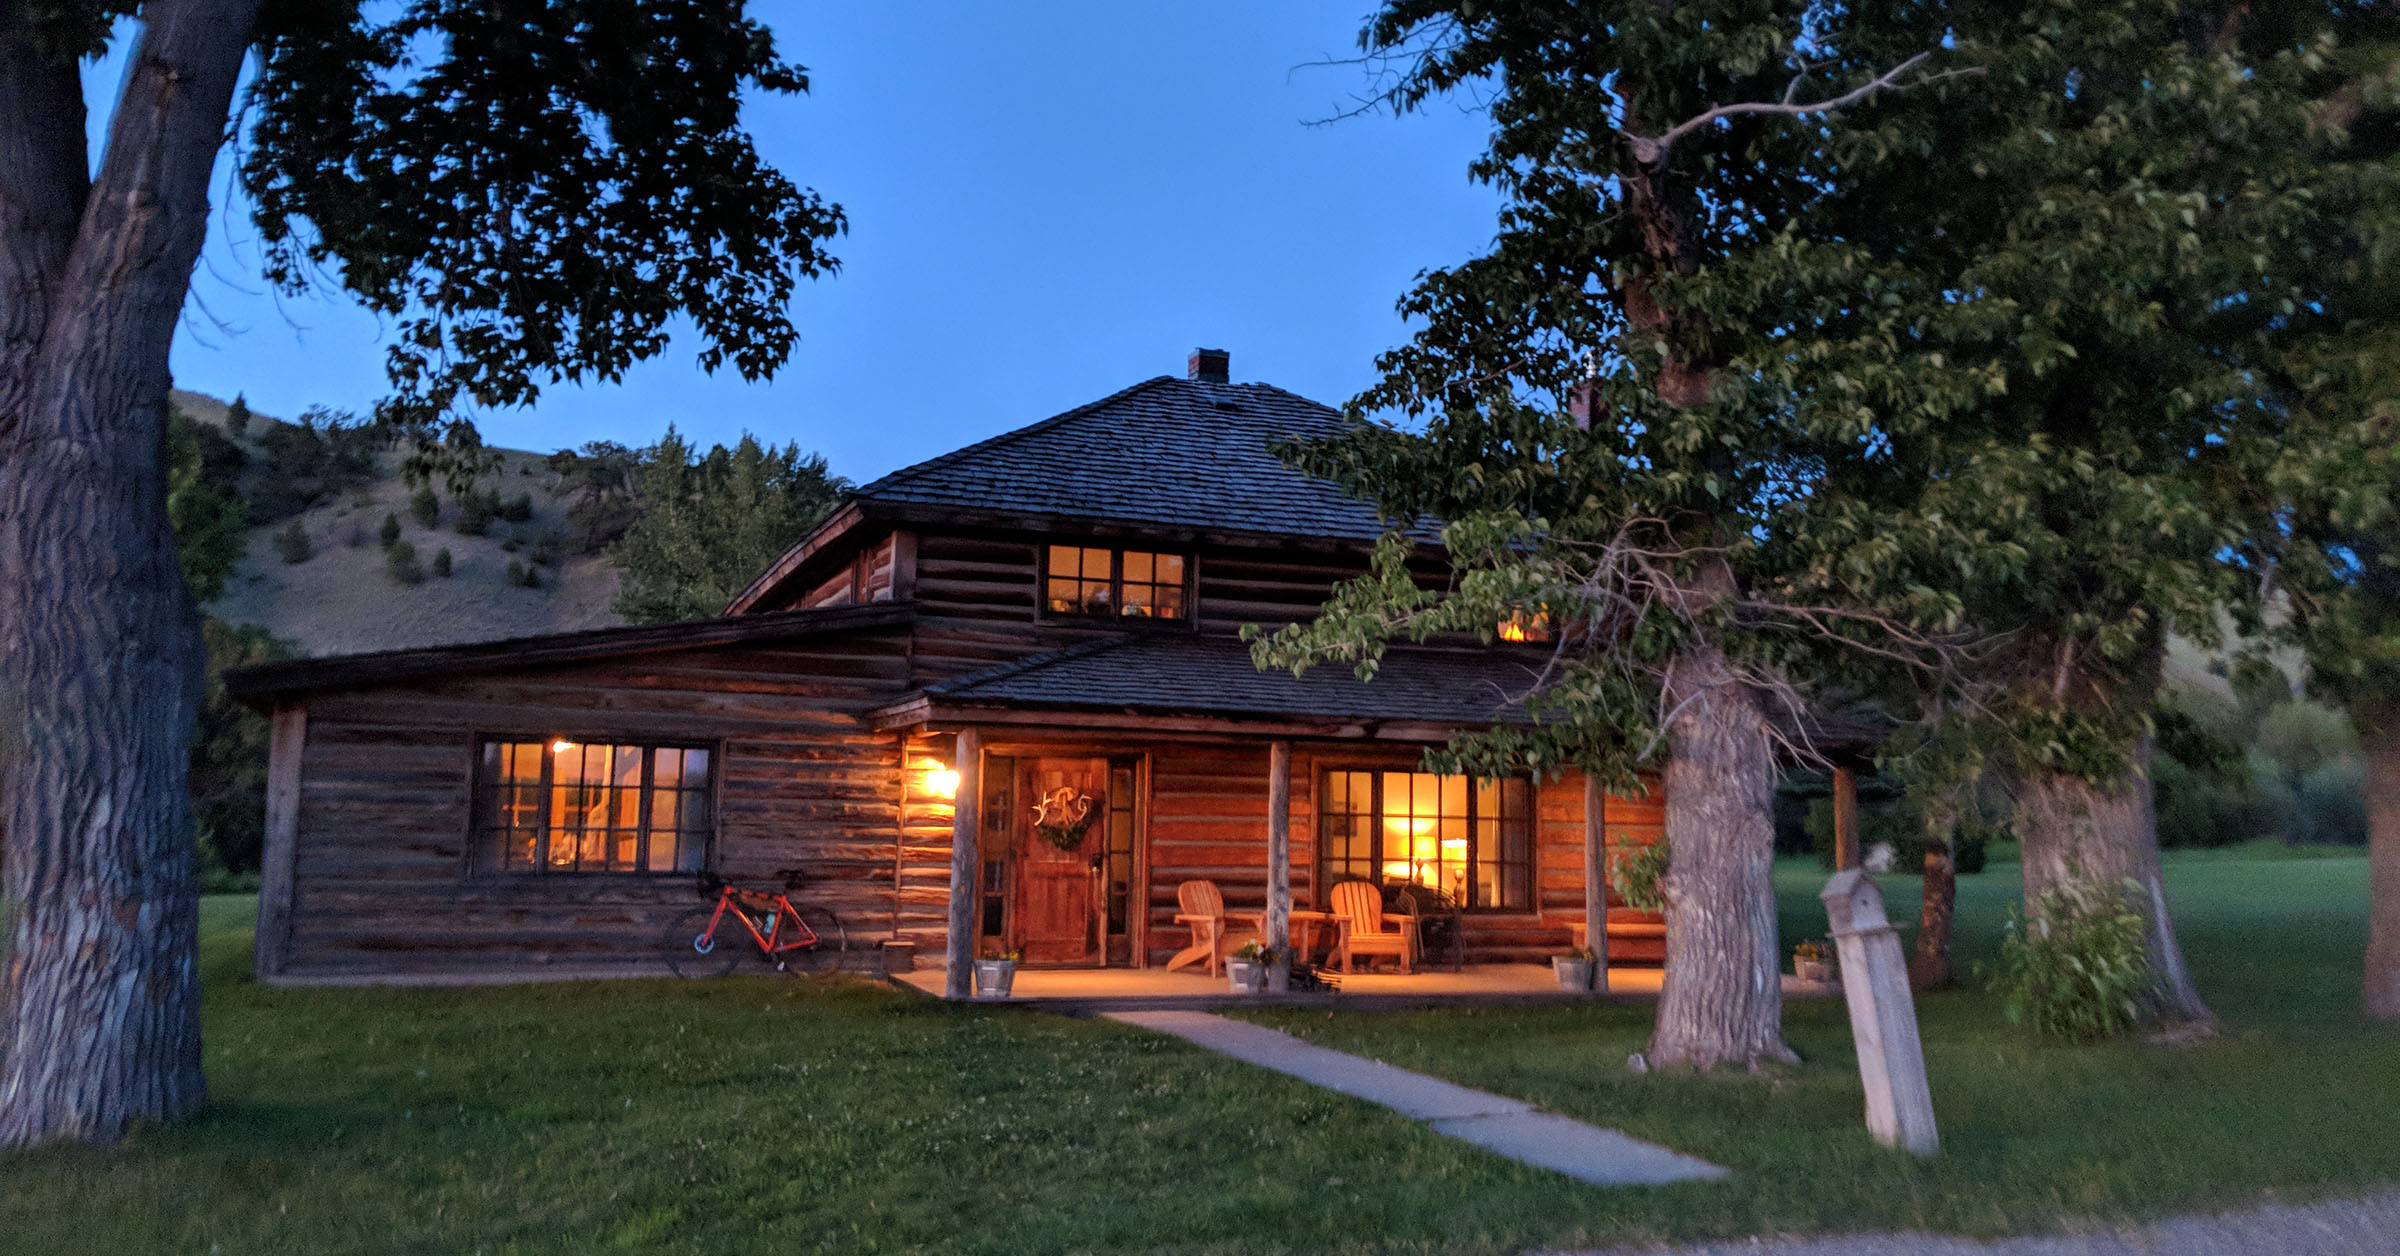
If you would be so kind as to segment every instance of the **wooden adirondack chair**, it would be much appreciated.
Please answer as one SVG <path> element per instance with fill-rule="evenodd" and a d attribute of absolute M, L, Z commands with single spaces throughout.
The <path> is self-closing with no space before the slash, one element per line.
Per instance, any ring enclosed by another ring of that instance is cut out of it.
<path fill-rule="evenodd" d="M 1166 967 L 1169 972 L 1186 965 L 1204 962 L 1210 977 L 1219 976 L 1223 958 L 1257 936 L 1257 913 L 1226 913 L 1220 889 L 1211 880 L 1184 880 L 1177 889 L 1180 911 L 1173 919 L 1190 927 L 1191 944 L 1171 958 Z M 1236 932 L 1235 921 L 1249 925 L 1248 932 Z"/>
<path fill-rule="evenodd" d="M 1352 973 L 1354 956 L 1391 955 L 1398 958 L 1402 973 L 1413 973 L 1416 947 L 1414 919 L 1385 912 L 1380 889 L 1364 881 L 1347 881 L 1331 887 L 1332 912 L 1339 928 L 1339 940 L 1334 951 L 1344 973 Z"/>

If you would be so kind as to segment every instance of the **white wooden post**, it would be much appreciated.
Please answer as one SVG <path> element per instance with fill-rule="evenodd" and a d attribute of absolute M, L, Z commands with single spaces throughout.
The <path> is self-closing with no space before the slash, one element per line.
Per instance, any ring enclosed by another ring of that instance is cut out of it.
<path fill-rule="evenodd" d="M 1609 990 L 1606 923 L 1608 888 L 1605 823 L 1606 793 L 1598 777 L 1586 773 L 1584 794 L 1584 905 L 1587 946 L 1593 957 L 1592 989 L 1602 994 Z"/>
<path fill-rule="evenodd" d="M 953 761 L 958 783 L 954 799 L 950 894 L 946 947 L 945 998 L 959 1000 L 971 998 L 976 916 L 980 897 L 979 813 L 981 744 L 979 730 L 969 726 L 957 733 Z"/>
<path fill-rule="evenodd" d="M 1270 744 L 1270 770 L 1268 790 L 1268 872 L 1264 943 L 1274 956 L 1267 977 L 1269 991 L 1281 993 L 1289 989 L 1291 888 L 1290 883 L 1290 843 L 1291 743 L 1280 739 Z"/>
<path fill-rule="evenodd" d="M 1896 933 L 1886 915 L 1878 886 L 1862 869 L 1852 868 L 1836 872 L 1822 893 L 1839 956 L 1840 971 L 1865 1092 L 1867 1126 L 1882 1145 L 1900 1147 L 1922 1157 L 1938 1152 L 1938 1137 L 1904 955 Z"/>

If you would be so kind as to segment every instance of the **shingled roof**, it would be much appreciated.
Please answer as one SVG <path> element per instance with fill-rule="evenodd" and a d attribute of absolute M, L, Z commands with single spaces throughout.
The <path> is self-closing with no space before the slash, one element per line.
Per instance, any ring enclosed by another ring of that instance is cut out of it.
<path fill-rule="evenodd" d="M 1287 468 L 1269 449 L 1275 440 L 1334 436 L 1348 423 L 1336 410 L 1267 384 L 1222 383 L 1160 376 L 1062 414 L 892 473 L 855 491 L 865 501 L 1058 516 L 1104 522 L 1199 528 L 1371 541 L 1385 531 L 1372 506 L 1345 496 L 1331 484 Z"/>
<path fill-rule="evenodd" d="M 1469 727 L 1527 719 L 1519 699 L 1533 686 L 1540 664 L 1539 652 L 1398 647 L 1387 651 L 1375 681 L 1362 683 L 1346 666 L 1320 666 L 1296 678 L 1287 671 L 1258 671 L 1244 642 L 1226 637 L 1161 633 L 1104 637 L 926 687 L 921 696 L 936 705 L 1085 709 L 1183 715 L 1296 718 L 1356 722 L 1384 721 Z M 922 703 L 913 698 L 891 708 L 899 711 Z"/>

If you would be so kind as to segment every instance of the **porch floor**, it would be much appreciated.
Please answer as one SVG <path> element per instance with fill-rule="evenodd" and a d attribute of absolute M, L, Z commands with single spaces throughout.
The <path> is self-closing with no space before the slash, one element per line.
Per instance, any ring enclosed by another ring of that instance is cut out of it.
<path fill-rule="evenodd" d="M 1354 1008 L 1396 1007 L 1495 1002 L 1568 1002 L 1595 997 L 1657 997 L 1663 973 L 1658 967 L 1611 967 L 1607 996 L 1562 991 L 1547 965 L 1512 963 L 1468 966 L 1462 970 L 1429 969 L 1405 975 L 1390 970 L 1339 975 L 1340 991 L 1250 995 L 1231 993 L 1224 977 L 1211 978 L 1199 970 L 1019 968 L 1009 1003 L 1080 1013 L 1268 1005 L 1336 1005 Z M 944 990 L 944 972 L 936 965 L 893 976 L 893 980 L 938 998 Z M 1784 977 L 1787 998 L 1838 991 Z"/>

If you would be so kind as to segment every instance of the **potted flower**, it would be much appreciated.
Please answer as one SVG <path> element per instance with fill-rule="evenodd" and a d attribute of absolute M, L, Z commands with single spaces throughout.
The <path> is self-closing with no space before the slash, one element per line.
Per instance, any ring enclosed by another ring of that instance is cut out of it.
<path fill-rule="evenodd" d="M 974 997 L 980 999 L 1005 1000 L 1011 997 L 1015 970 L 1022 951 L 1012 948 L 995 946 L 986 949 L 984 957 L 974 960 Z"/>
<path fill-rule="evenodd" d="M 1589 992 L 1593 987 L 1596 959 L 1594 952 L 1587 948 L 1574 948 L 1553 956 L 1551 960 L 1554 974 L 1561 989 L 1576 992 Z"/>
<path fill-rule="evenodd" d="M 1252 939 L 1234 952 L 1225 962 L 1230 991 L 1240 994 L 1256 994 L 1264 991 L 1267 972 L 1273 961 L 1273 953 L 1258 940 Z"/>
<path fill-rule="evenodd" d="M 1833 954 L 1829 948 L 1813 939 L 1799 944 L 1794 951 L 1795 973 L 1799 980 L 1816 983 L 1830 983 L 1836 980 Z"/>

